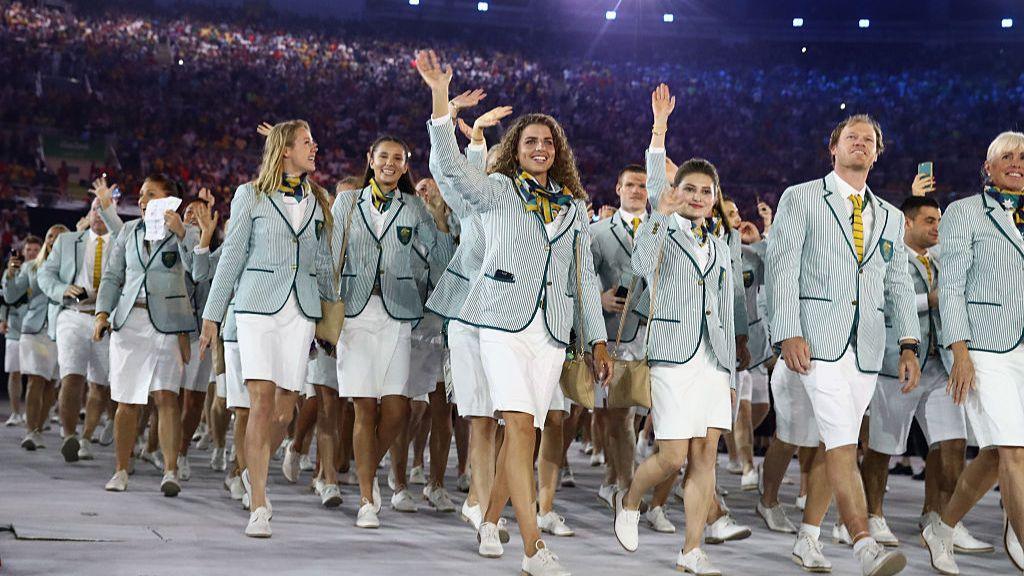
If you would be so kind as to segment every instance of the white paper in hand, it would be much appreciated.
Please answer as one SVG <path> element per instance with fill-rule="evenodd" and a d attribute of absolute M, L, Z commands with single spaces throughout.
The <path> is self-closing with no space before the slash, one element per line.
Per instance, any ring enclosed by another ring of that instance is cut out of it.
<path fill-rule="evenodd" d="M 166 236 L 167 232 L 164 219 L 164 215 L 167 210 L 175 211 L 180 206 L 182 202 L 181 198 L 171 196 L 165 198 L 150 200 L 147 205 L 144 217 L 145 228 L 146 232 L 145 236 L 145 240 L 150 241 L 156 241 L 161 240 Z"/>

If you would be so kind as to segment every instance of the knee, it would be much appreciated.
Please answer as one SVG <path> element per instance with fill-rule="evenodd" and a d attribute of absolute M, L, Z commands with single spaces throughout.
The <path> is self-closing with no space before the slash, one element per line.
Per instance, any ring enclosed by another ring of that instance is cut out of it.
<path fill-rule="evenodd" d="M 661 445 L 657 454 L 658 462 L 663 471 L 666 473 L 678 472 L 682 467 L 686 461 L 687 451 L 681 447 L 668 447 Z"/>
<path fill-rule="evenodd" d="M 548 411 L 545 422 L 545 427 L 559 430 L 563 427 L 564 419 L 564 412 L 556 410 Z"/>
<path fill-rule="evenodd" d="M 998 450 L 1000 471 L 1013 472 L 1019 472 L 1024 465 L 1024 447 L 1000 447 Z"/>

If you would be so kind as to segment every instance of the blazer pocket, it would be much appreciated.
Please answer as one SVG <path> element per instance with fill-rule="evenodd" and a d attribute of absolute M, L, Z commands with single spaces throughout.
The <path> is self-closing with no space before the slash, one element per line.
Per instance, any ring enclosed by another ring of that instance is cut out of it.
<path fill-rule="evenodd" d="M 449 268 L 446 271 L 459 278 L 468 282 L 470 279 L 462 274 L 453 270 Z"/>
<path fill-rule="evenodd" d="M 258 268 L 248 268 L 244 269 L 247 271 L 251 271 L 269 273 L 274 273 L 274 271 L 268 269 Z"/>
<path fill-rule="evenodd" d="M 681 322 L 680 320 L 661 318 L 653 318 L 649 321 L 654 322 L 665 322 L 669 323 L 680 324 Z"/>
<path fill-rule="evenodd" d="M 184 295 L 174 295 L 172 296 L 166 296 L 165 299 L 168 300 L 173 299 L 177 299 L 186 298 L 186 296 Z"/>
<path fill-rule="evenodd" d="M 808 296 L 804 296 L 799 296 L 799 300 L 819 301 L 824 302 L 832 302 L 832 299 L 827 298 Z"/>
<path fill-rule="evenodd" d="M 976 301 L 967 301 L 966 303 L 969 305 L 989 306 L 998 307 L 1002 307 L 1002 304 L 996 303 Z"/>
<path fill-rule="evenodd" d="M 488 278 L 497 282 L 506 283 L 508 284 L 515 283 L 515 278 L 499 278 L 489 273 L 485 273 L 484 276 Z"/>

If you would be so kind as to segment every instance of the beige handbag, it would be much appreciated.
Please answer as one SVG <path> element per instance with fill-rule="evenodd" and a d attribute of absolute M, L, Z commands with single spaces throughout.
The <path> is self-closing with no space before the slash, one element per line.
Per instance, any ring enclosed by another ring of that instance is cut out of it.
<path fill-rule="evenodd" d="M 211 346 L 212 350 L 212 359 L 214 375 L 217 376 L 222 375 L 226 373 L 225 354 L 223 341 L 219 333 L 215 338 Z"/>
<path fill-rule="evenodd" d="M 608 385 L 607 402 L 608 408 L 627 408 L 635 406 L 650 408 L 652 400 L 649 362 L 646 351 L 650 335 L 651 319 L 654 315 L 657 287 L 664 251 L 661 251 L 655 268 L 651 291 L 651 300 L 644 342 L 645 358 L 631 361 L 613 358 L 613 373 Z M 623 312 L 620 316 L 620 320 L 616 342 L 616 353 L 618 350 L 632 293 L 637 281 L 635 277 L 628 291 Z"/>
<path fill-rule="evenodd" d="M 577 335 L 573 358 L 564 362 L 559 383 L 564 395 L 584 408 L 590 410 L 594 409 L 595 403 L 594 378 L 584 348 L 586 341 L 582 308 L 582 286 L 581 247 L 577 237 L 575 249 L 577 280 L 577 288 L 575 302 L 580 322 L 580 329 Z"/>
<path fill-rule="evenodd" d="M 340 298 L 336 301 L 321 300 L 322 318 L 317 321 L 315 329 L 315 339 L 327 342 L 333 346 L 337 346 L 345 319 L 345 302 Z M 332 285 L 336 292 L 339 288 L 340 275 L 345 266 L 349 232 L 355 207 L 359 198 L 359 193 L 354 193 L 352 204 L 348 213 L 343 235 L 343 242 L 340 255 L 340 265 L 336 266 Z"/>

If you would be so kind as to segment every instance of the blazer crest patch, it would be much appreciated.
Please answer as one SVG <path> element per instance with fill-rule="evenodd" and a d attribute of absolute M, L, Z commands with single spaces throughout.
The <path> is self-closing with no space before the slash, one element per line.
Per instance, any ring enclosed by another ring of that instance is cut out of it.
<path fill-rule="evenodd" d="M 754 277 L 753 272 L 748 270 L 749 271 L 743 271 L 743 282 L 745 288 L 750 288 L 753 284 Z"/>
<path fill-rule="evenodd" d="M 163 264 L 166 268 L 172 268 L 176 264 L 178 259 L 178 255 L 176 251 L 166 251 L 161 253 L 161 260 Z"/>
<path fill-rule="evenodd" d="M 408 245 L 412 237 L 412 233 L 413 231 L 411 227 L 403 226 L 398 226 L 396 229 L 398 240 L 404 245 Z"/>
<path fill-rule="evenodd" d="M 881 239 L 879 243 L 879 250 L 880 254 L 885 262 L 890 262 L 893 256 L 893 243 L 890 241 L 885 239 Z"/>

